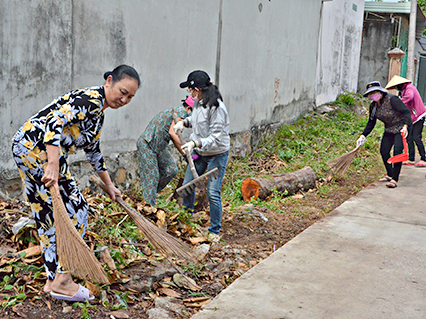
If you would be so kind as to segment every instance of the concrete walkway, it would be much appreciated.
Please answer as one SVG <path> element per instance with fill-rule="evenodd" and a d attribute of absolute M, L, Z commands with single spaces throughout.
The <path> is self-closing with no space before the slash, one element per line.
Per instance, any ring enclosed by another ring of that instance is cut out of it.
<path fill-rule="evenodd" d="M 343 204 L 321 220 L 307 229 L 238 279 L 198 313 L 192 319 L 235 319 L 239 318 L 278 319 L 306 318 L 311 319 L 327 318 L 352 319 L 369 318 L 373 319 L 384 318 L 389 319 L 426 318 L 426 168 L 404 167 L 403 167 L 398 187 L 394 189 L 387 189 L 384 183 L 374 183 Z"/>

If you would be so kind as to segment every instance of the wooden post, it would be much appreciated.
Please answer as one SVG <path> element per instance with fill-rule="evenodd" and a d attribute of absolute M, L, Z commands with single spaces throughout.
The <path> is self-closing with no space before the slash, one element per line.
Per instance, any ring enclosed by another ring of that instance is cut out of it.
<path fill-rule="evenodd" d="M 401 67 L 401 59 L 405 54 L 405 52 L 398 48 L 395 48 L 388 52 L 388 54 L 390 58 L 389 73 L 388 78 L 388 82 L 391 80 L 394 75 L 400 75 Z M 393 90 L 389 90 L 389 93 L 396 95 L 398 95 L 398 91 L 395 89 L 391 89 Z M 383 84 L 384 87 L 387 84 Z"/>

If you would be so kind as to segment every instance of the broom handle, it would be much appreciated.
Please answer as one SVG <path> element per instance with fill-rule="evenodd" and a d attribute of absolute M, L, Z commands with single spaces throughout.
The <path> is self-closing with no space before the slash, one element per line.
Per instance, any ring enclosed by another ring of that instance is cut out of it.
<path fill-rule="evenodd" d="M 116 197 L 116 201 L 124 208 L 130 217 L 135 221 L 135 219 L 141 219 L 145 221 L 146 222 L 148 222 L 148 220 L 138 212 L 136 210 L 132 208 L 124 201 L 122 197 Z M 93 175 L 91 175 L 91 179 L 106 193 L 108 193 L 107 188 L 103 181 Z"/>
<path fill-rule="evenodd" d="M 46 151 L 40 151 L 39 156 L 39 157 L 41 161 L 43 170 L 45 170 L 48 163 L 48 161 L 47 163 L 48 157 Z M 51 196 L 55 196 L 52 194 L 56 194 L 56 190 L 54 186 L 53 185 L 49 187 L 49 190 L 51 194 Z"/>
<path fill-rule="evenodd" d="M 42 164 L 43 170 L 47 164 L 47 158 L 48 160 L 47 153 L 44 151 L 40 151 L 39 156 L 40 159 Z"/>
<path fill-rule="evenodd" d="M 408 154 L 408 149 L 407 144 L 406 137 L 402 136 L 403 143 L 404 153 L 407 154 Z"/>
<path fill-rule="evenodd" d="M 184 153 L 185 152 L 188 163 L 194 179 L 197 179 L 199 176 L 195 168 L 191 154 L 185 149 Z M 174 107 L 173 109 L 173 119 L 175 123 L 175 125 L 178 121 L 177 113 Z M 182 145 L 185 143 L 180 132 L 178 132 L 176 133 Z"/>
<path fill-rule="evenodd" d="M 64 223 L 67 233 L 60 234 L 57 227 L 56 240 L 59 260 L 62 260 L 64 268 L 68 268 L 72 274 L 82 279 L 89 279 L 104 284 L 109 284 L 110 282 L 103 270 L 99 262 L 93 254 L 73 224 L 67 212 L 61 196 L 58 198 L 54 198 L 56 195 L 56 189 L 53 184 L 49 189 L 52 198 L 53 214 L 54 212 L 55 223 Z M 60 247 L 65 245 L 71 245 L 76 247 L 79 251 L 80 258 L 87 259 L 86 262 L 92 263 L 94 269 L 86 269 L 87 264 L 79 259 L 78 263 L 71 258 L 65 255 L 61 255 L 61 249 Z M 46 169 L 48 159 L 46 151 L 40 151 L 39 156 L 43 169 Z M 85 272 L 84 276 L 74 270 L 71 270 L 75 268 L 79 268 Z"/>
<path fill-rule="evenodd" d="M 121 197 L 117 197 L 117 202 L 129 213 L 132 218 L 135 216 L 131 214 L 137 214 L 139 218 L 140 217 L 146 220 L 143 216 L 138 213 L 128 206 Z M 161 252 L 162 254 L 165 258 L 174 268 L 176 270 L 188 280 L 190 280 L 189 279 L 180 268 L 173 264 L 173 263 L 167 256 L 164 252 Z M 96 183 L 102 190 L 106 192 L 107 188 L 105 184 L 99 179 L 95 176 L 91 174 L 91 179 L 96 182 Z"/>
<path fill-rule="evenodd" d="M 91 175 L 91 179 L 106 193 L 108 194 L 108 189 L 104 182 L 95 176 L 93 175 Z M 117 202 L 127 211 L 132 210 L 122 198 L 117 196 L 116 199 Z M 130 213 L 134 213 L 133 211 Z"/>

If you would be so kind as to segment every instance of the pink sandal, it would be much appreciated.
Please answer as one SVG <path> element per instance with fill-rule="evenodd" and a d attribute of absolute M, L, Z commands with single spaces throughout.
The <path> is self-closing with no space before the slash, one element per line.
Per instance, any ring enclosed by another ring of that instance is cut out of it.
<path fill-rule="evenodd" d="M 407 160 L 409 161 L 404 161 L 403 160 L 402 165 L 413 166 L 415 165 L 415 161 L 413 161 Z"/>
<path fill-rule="evenodd" d="M 416 167 L 426 167 L 426 162 L 422 160 L 421 160 L 414 165 Z"/>

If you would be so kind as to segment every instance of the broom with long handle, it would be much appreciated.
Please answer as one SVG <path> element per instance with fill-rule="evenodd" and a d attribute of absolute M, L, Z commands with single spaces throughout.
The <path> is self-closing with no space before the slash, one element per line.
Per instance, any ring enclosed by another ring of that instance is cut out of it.
<path fill-rule="evenodd" d="M 195 259 L 188 246 L 162 229 L 157 227 L 138 212 L 127 204 L 121 197 L 117 197 L 116 200 L 124 209 L 132 219 L 147 239 L 155 249 L 165 256 L 176 256 L 187 260 L 193 262 Z M 107 187 L 100 179 L 93 175 L 90 178 L 105 192 L 107 192 Z"/>
<path fill-rule="evenodd" d="M 51 194 L 54 217 L 54 221 L 56 232 L 56 244 L 59 261 L 65 271 L 69 271 L 74 276 L 84 280 L 87 280 L 101 284 L 111 284 L 99 261 L 92 252 L 76 229 L 69 216 L 61 197 L 56 196 L 56 189 L 54 185 L 48 188 Z M 41 151 L 39 156 L 45 169 L 47 163 L 47 155 L 45 151 Z"/>

